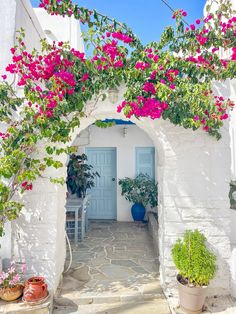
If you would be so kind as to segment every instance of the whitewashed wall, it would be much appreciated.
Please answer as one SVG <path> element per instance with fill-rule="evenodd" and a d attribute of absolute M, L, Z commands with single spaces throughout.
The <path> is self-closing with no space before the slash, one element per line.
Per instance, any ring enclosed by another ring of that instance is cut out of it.
<path fill-rule="evenodd" d="M 10 48 L 14 45 L 14 41 L 15 23 L 14 19 L 16 12 L 16 4 L 14 0 L 9 0 L 8 2 L 0 0 L 0 12 L 4 12 L 0 20 L 0 29 L 5 31 L 1 33 L 0 40 L 1 53 L 0 62 L 0 74 L 4 73 L 6 65 L 10 62 L 10 56 L 9 52 Z M 6 229 L 6 234 L 4 238 L 0 238 L 0 256 L 2 260 L 7 259 L 11 257 L 11 225 L 7 223 Z M 4 126 L 0 124 L 0 129 L 2 130 Z M 0 268 L 1 270 L 1 265 Z"/>
<path fill-rule="evenodd" d="M 230 209 L 230 232 L 231 254 L 230 260 L 231 278 L 231 294 L 236 298 L 236 226 L 236 210 Z M 231 114 L 229 130 L 230 136 L 231 163 L 231 175 L 230 179 L 236 182 L 236 110 L 235 108 Z M 220 93 L 226 98 L 230 98 L 236 105 L 236 79 L 232 80 L 228 80 L 220 84 L 215 82 L 213 85 L 216 94 Z M 220 49 L 219 53 L 219 57 L 223 59 L 227 59 L 231 57 L 232 51 L 231 49 L 228 50 Z M 216 1 L 207 0 L 206 5 L 211 3 L 211 11 L 213 12 L 217 9 L 218 5 Z M 231 0 L 232 9 L 236 10 L 236 0 Z M 206 16 L 206 9 L 204 12 Z"/>
<path fill-rule="evenodd" d="M 135 152 L 135 147 L 150 147 L 154 146 L 152 141 L 147 134 L 135 125 L 120 125 L 114 126 L 110 128 L 105 129 L 99 128 L 93 125 L 89 127 L 81 133 L 75 142 L 77 142 L 79 146 L 79 153 L 85 152 L 85 147 L 117 147 L 117 180 L 126 177 L 135 177 L 136 173 Z M 117 221 L 132 221 L 131 213 L 130 209 L 132 205 L 121 195 L 121 188 L 117 183 Z M 127 128 L 127 134 L 124 138 L 123 131 L 124 126 Z"/>
<path fill-rule="evenodd" d="M 14 223 L 6 225 L 6 235 L 0 241 L 0 257 L 4 260 L 11 258 L 17 261 L 25 260 L 29 269 L 29 274 L 39 274 L 46 277 L 50 287 L 55 289 L 58 285 L 64 267 L 65 253 L 65 233 L 64 229 L 65 219 L 65 211 L 64 207 L 66 191 L 64 187 L 57 186 L 50 184 L 48 179 L 42 179 L 35 182 L 33 191 L 27 193 L 23 200 L 25 204 L 25 208 L 20 217 Z M 58 40 L 62 40 L 69 41 L 73 48 L 83 50 L 83 44 L 81 40 L 80 24 L 74 20 L 64 19 L 60 17 L 49 17 L 46 13 L 41 10 L 36 10 L 40 23 L 31 5 L 29 0 L 0 0 L 0 10 L 1 14 L 0 25 L 1 32 L 0 41 L 1 54 L 0 63 L 0 75 L 4 74 L 5 68 L 11 59 L 10 48 L 14 46 L 16 34 L 16 30 L 23 28 L 26 34 L 25 41 L 28 50 L 31 51 L 33 48 L 40 49 L 40 40 L 46 37 L 44 30 L 45 24 L 52 33 L 59 37 Z M 9 82 L 18 81 L 12 76 L 8 75 Z M 58 176 L 65 175 L 62 170 L 54 175 Z M 22 89 L 17 88 L 17 92 L 22 94 Z M 41 146 L 38 149 L 40 153 L 44 150 Z M 53 175 L 53 170 L 48 176 Z"/>
<path fill-rule="evenodd" d="M 44 31 L 49 42 L 56 41 L 62 41 L 66 42 L 69 41 L 71 46 L 77 49 L 82 52 L 84 48 L 83 42 L 81 36 L 81 32 L 80 25 L 76 19 L 72 17 L 71 18 L 67 17 L 57 16 L 56 15 L 52 16 L 48 14 L 44 9 L 40 8 L 34 8 L 34 11 L 39 21 L 41 26 Z"/>

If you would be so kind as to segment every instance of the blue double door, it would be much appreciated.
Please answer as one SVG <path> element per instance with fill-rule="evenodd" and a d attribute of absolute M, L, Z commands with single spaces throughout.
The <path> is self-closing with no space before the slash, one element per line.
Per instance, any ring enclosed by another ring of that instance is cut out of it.
<path fill-rule="evenodd" d="M 116 148 L 87 148 L 86 152 L 88 159 L 88 163 L 93 166 L 93 170 L 98 172 L 101 176 L 96 178 L 95 187 L 89 191 L 90 197 L 90 204 L 88 212 L 88 219 L 117 219 L 117 175 Z"/>

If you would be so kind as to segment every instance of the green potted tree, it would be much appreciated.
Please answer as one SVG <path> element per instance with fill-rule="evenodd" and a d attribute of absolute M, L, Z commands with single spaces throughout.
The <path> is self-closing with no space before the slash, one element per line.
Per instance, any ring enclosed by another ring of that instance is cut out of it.
<path fill-rule="evenodd" d="M 148 204 L 152 208 L 157 206 L 157 185 L 154 180 L 149 177 L 148 175 L 144 174 L 140 174 L 135 178 L 128 178 L 120 179 L 118 183 L 121 187 L 122 193 L 120 194 L 124 195 L 125 199 L 132 203 L 131 211 L 134 221 L 142 221 L 144 218 L 146 210 L 145 208 Z"/>
<path fill-rule="evenodd" d="M 198 314 L 202 312 L 207 292 L 207 288 L 211 279 L 214 277 L 216 270 L 216 256 L 206 247 L 206 237 L 197 230 L 191 231 L 192 230 L 187 230 L 184 235 L 183 239 L 178 239 L 172 249 L 172 257 L 175 265 L 178 271 L 177 279 L 179 295 L 180 306 L 186 313 L 193 314 Z"/>
<path fill-rule="evenodd" d="M 85 154 L 79 155 L 71 154 L 69 162 L 67 166 L 67 177 L 66 181 L 67 187 L 69 194 L 76 195 L 80 198 L 84 198 L 86 194 L 87 189 L 91 189 L 95 184 L 95 179 L 100 176 L 98 172 L 92 172 L 93 166 L 88 164 L 87 161 L 87 157 Z"/>

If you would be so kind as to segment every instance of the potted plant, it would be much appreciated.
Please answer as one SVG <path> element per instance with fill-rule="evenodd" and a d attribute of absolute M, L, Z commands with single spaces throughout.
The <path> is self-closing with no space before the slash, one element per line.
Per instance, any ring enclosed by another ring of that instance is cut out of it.
<path fill-rule="evenodd" d="M 172 249 L 172 257 L 175 265 L 178 271 L 177 279 L 179 294 L 180 307 L 187 313 L 192 314 L 198 314 L 202 312 L 203 306 L 205 301 L 208 285 L 210 281 L 214 277 L 216 270 L 216 256 L 206 247 L 206 237 L 197 230 L 193 231 L 187 229 L 182 240 L 178 239 Z"/>
<path fill-rule="evenodd" d="M 45 279 L 46 278 L 37 276 L 38 277 L 32 277 L 27 280 L 25 285 L 24 292 L 23 300 L 30 303 L 39 301 L 44 299 L 47 298 L 48 294 L 47 284 L 45 283 Z"/>
<path fill-rule="evenodd" d="M 80 198 L 84 198 L 86 194 L 87 189 L 91 189 L 95 184 L 95 178 L 99 176 L 98 172 L 94 172 L 92 171 L 93 167 L 92 165 L 87 164 L 87 157 L 85 154 L 79 155 L 71 154 L 69 162 L 67 168 L 67 177 L 66 181 L 68 192 L 73 195 L 77 195 Z"/>
<path fill-rule="evenodd" d="M 12 262 L 10 267 L 4 272 L 5 271 L 0 272 L 0 298 L 5 301 L 13 301 L 17 299 L 22 295 L 24 287 L 24 283 L 23 276 L 25 273 L 26 269 L 26 265 L 24 263 L 18 271 L 18 268 L 14 262 Z"/>
<path fill-rule="evenodd" d="M 133 179 L 128 177 L 119 180 L 119 184 L 122 190 L 121 194 L 125 196 L 125 199 L 132 203 L 134 203 L 131 209 L 132 216 L 135 221 L 142 221 L 144 218 L 146 210 L 145 208 L 148 204 L 152 208 L 157 206 L 157 185 L 154 180 L 149 177 L 148 175 L 144 174 L 140 174 Z"/>

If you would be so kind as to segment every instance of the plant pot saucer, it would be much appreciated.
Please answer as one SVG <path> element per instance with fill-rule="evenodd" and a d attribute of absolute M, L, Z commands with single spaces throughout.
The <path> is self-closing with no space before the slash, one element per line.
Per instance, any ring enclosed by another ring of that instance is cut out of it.
<path fill-rule="evenodd" d="M 41 304 L 45 302 L 47 300 L 48 300 L 50 295 L 48 291 L 47 293 L 47 296 L 43 298 L 37 300 L 31 301 L 27 301 L 23 298 L 25 297 L 22 297 L 22 300 L 24 304 L 32 306 Z"/>

